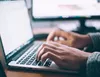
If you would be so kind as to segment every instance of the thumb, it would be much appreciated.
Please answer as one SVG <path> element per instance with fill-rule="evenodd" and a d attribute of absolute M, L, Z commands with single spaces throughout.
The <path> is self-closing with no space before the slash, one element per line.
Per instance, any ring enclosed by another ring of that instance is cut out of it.
<path fill-rule="evenodd" d="M 57 37 L 64 37 L 62 38 L 67 39 L 69 35 L 69 33 L 62 30 L 58 30 L 58 29 L 50 33 L 48 37 L 47 36 L 47 41 L 52 41 L 50 40 L 54 41 L 54 38 Z"/>

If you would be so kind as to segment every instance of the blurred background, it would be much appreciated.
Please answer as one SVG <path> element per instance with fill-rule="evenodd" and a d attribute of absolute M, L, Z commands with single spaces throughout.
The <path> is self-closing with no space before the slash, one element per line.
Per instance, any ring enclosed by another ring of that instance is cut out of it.
<path fill-rule="evenodd" d="M 33 7 L 32 7 L 35 3 L 33 5 L 32 0 L 25 0 L 27 5 L 28 10 L 29 8 L 29 13 L 32 23 L 32 27 L 33 29 L 35 34 L 48 33 L 54 28 L 58 28 L 62 29 L 66 31 L 72 31 L 77 32 L 83 34 L 85 34 L 91 32 L 99 32 L 100 30 L 100 9 L 99 11 L 100 7 L 99 0 L 91 0 L 85 1 L 83 2 L 86 8 L 86 10 L 88 6 L 90 10 L 91 9 L 94 9 L 94 7 L 89 7 L 89 5 L 92 4 L 95 6 L 99 5 L 98 6 L 97 8 L 96 6 L 96 10 L 92 10 L 96 12 L 93 12 L 93 14 L 91 13 L 92 11 L 89 11 L 88 15 L 89 14 L 91 15 L 87 16 L 84 12 L 80 12 L 84 14 L 83 16 L 79 15 L 81 16 L 75 16 L 74 18 L 74 16 L 70 18 L 67 18 L 62 16 L 62 18 L 58 19 L 60 18 L 53 18 L 53 17 L 49 19 L 47 18 L 46 17 L 44 21 L 42 17 L 41 16 L 40 20 L 39 20 L 34 17 L 33 19 L 32 13 Z M 78 4 L 81 4 L 79 0 L 76 0 L 76 5 L 78 1 Z M 74 0 L 71 0 L 69 3 L 73 4 L 74 2 L 75 4 L 75 0 L 74 1 L 73 3 L 72 1 Z M 52 1 L 54 2 L 55 5 L 57 1 L 56 0 Z M 87 2 L 88 5 L 86 6 L 84 2 Z M 38 7 L 40 3 L 38 1 L 38 5 L 37 3 Z M 61 0 L 62 3 L 64 0 Z M 43 9 L 40 10 L 44 11 Z M 36 1 L 34 0 L 33 0 L 34 2 Z M 64 6 L 66 4 L 65 2 Z M 45 0 L 41 0 L 44 1 L 45 1 Z M 68 1 L 69 1 L 69 0 L 65 0 Z M 48 1 L 50 0 L 47 0 Z M 51 5 L 52 7 L 52 4 Z"/>
<path fill-rule="evenodd" d="M 26 6 L 27 6 L 30 18 L 31 21 L 34 34 L 43 34 L 51 32 L 54 28 L 58 28 L 62 29 L 66 31 L 72 31 L 77 32 L 83 34 L 85 34 L 91 32 L 99 32 L 100 30 L 100 3 L 99 5 L 100 0 L 86 0 L 82 1 L 78 0 L 60 0 L 58 2 L 60 3 L 59 6 L 64 8 L 64 10 L 70 10 L 69 9 L 70 7 L 73 12 L 75 12 L 71 14 L 74 14 L 76 12 L 77 15 L 78 13 L 75 11 L 72 10 L 74 10 L 77 8 L 72 8 L 74 7 L 68 5 L 70 4 L 73 5 L 73 3 L 75 7 L 76 6 L 75 3 L 78 5 L 82 3 L 84 3 L 84 4 L 82 5 L 86 5 L 83 7 L 86 8 L 88 10 L 90 9 L 90 11 L 88 11 L 90 13 L 85 14 L 84 10 L 80 12 L 81 14 L 74 16 L 69 16 L 69 17 L 65 15 L 63 17 L 63 14 L 64 14 L 68 13 L 66 11 L 63 11 L 67 13 L 64 13 L 63 12 L 62 17 L 60 16 L 61 17 L 56 17 L 56 18 L 52 16 L 50 17 L 52 18 L 48 17 L 40 17 L 40 19 L 37 15 L 37 17 L 33 17 L 33 13 L 36 13 L 36 12 L 34 12 L 35 10 L 41 12 L 42 10 L 43 14 L 45 11 L 45 14 L 49 12 L 46 11 L 51 9 L 47 8 L 50 7 L 52 10 L 51 6 L 53 7 L 53 5 L 57 5 L 57 1 L 58 0 L 23 0 L 26 2 Z M 47 10 L 44 10 L 44 8 L 40 8 L 40 5 L 46 6 L 46 3 L 45 2 L 49 3 L 50 5 L 49 7 L 49 4 L 46 8 Z M 34 10 L 33 6 L 37 7 Z M 69 8 L 67 9 L 66 9 L 66 5 Z M 94 7 L 91 7 L 92 3 Z M 54 14 L 58 14 L 57 12 L 55 13 L 54 11 Z M 69 3 L 69 4 L 66 4 L 68 1 Z M 10 1 L 8 0 L 3 0 L 6 1 Z M 80 10 L 79 6 L 78 9 Z M 51 5 L 50 3 L 50 2 L 52 3 Z M 53 11 L 51 10 L 51 11 L 49 13 Z M 85 3 L 83 2 L 87 2 Z M 53 4 L 52 2 L 53 1 Z M 65 1 L 65 3 L 64 2 Z"/>

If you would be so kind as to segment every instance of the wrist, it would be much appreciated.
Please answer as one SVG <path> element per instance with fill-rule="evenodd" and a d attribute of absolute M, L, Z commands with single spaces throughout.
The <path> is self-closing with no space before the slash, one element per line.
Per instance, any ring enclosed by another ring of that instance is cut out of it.
<path fill-rule="evenodd" d="M 88 52 L 84 52 L 83 50 L 83 62 L 86 63 L 88 58 L 92 53 Z"/>
<path fill-rule="evenodd" d="M 92 44 L 92 41 L 89 35 L 83 35 L 82 39 L 83 38 L 84 47 L 86 47 Z"/>
<path fill-rule="evenodd" d="M 83 56 L 81 57 L 81 61 L 80 68 L 81 70 L 86 68 L 86 64 L 89 57 L 92 53 L 86 52 L 83 51 Z"/>

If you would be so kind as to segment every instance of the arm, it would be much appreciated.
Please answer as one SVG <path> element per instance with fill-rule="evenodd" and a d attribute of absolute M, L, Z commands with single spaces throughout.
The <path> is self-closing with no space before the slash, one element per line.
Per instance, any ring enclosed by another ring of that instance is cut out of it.
<path fill-rule="evenodd" d="M 87 62 L 87 66 L 86 64 L 87 71 L 86 69 L 87 73 L 87 77 L 100 77 L 100 52 L 95 52 L 93 53 L 88 57 Z"/>
<path fill-rule="evenodd" d="M 93 49 L 91 50 L 96 51 L 98 50 L 99 52 L 95 52 L 93 53 L 88 57 L 86 66 L 87 70 L 86 69 L 87 73 L 87 77 L 100 77 L 100 37 L 100 33 L 91 33 L 87 34 L 89 35 L 92 41 L 93 45 Z"/>

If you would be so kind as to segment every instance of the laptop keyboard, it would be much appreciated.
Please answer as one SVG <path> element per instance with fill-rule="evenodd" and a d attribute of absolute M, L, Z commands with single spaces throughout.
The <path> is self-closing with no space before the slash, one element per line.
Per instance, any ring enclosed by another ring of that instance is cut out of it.
<path fill-rule="evenodd" d="M 39 47 L 41 44 L 38 43 L 38 44 L 33 45 L 24 56 L 20 58 L 17 62 L 17 64 L 26 65 L 40 66 L 45 66 L 49 67 L 51 65 L 52 61 L 49 59 L 48 58 L 45 62 L 39 61 L 36 60 L 36 56 L 37 52 L 36 52 Z"/>

